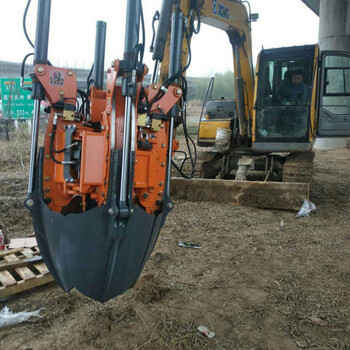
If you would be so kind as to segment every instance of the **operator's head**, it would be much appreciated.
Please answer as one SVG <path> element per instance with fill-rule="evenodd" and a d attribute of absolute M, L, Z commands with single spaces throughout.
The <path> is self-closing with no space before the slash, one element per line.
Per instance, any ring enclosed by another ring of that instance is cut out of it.
<path fill-rule="evenodd" d="M 302 70 L 297 70 L 293 72 L 292 77 L 292 83 L 293 85 L 297 85 L 301 83 L 303 80 L 304 74 Z"/>

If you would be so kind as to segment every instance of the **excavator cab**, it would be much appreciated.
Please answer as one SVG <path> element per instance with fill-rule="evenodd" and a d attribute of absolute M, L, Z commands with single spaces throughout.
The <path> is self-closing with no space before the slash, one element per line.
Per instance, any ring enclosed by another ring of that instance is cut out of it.
<path fill-rule="evenodd" d="M 259 61 L 255 108 L 255 119 L 253 123 L 253 149 L 257 151 L 306 151 L 311 150 L 311 118 L 314 118 L 312 101 L 313 97 L 312 84 L 315 77 L 315 58 L 318 54 L 316 45 L 308 46 L 265 50 L 261 52 Z"/>
<path fill-rule="evenodd" d="M 235 100 L 222 97 L 218 99 L 213 98 L 214 78 L 213 76 L 209 82 L 205 97 L 203 101 L 199 123 L 197 139 L 197 144 L 202 147 L 209 147 L 215 145 L 217 130 L 220 129 L 230 130 L 236 117 L 235 108 Z M 235 91 L 233 87 L 231 91 Z"/>
<path fill-rule="evenodd" d="M 350 57 L 348 53 L 326 51 L 320 54 L 318 45 L 308 45 L 306 46 L 263 50 L 260 54 L 257 69 L 256 95 L 253 118 L 253 135 L 252 150 L 260 152 L 311 152 L 316 136 L 350 136 Z"/>

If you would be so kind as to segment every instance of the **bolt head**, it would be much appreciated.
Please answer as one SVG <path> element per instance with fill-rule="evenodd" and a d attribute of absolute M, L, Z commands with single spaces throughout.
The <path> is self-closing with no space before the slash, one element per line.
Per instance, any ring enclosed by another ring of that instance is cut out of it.
<path fill-rule="evenodd" d="M 64 91 L 62 90 L 59 92 L 60 96 L 64 96 Z"/>
<path fill-rule="evenodd" d="M 161 145 L 162 148 L 165 148 L 165 144 L 163 142 Z"/>
<path fill-rule="evenodd" d="M 161 167 L 165 167 L 165 162 L 162 162 L 161 165 Z"/>
<path fill-rule="evenodd" d="M 51 198 L 47 197 L 46 197 L 45 196 L 44 201 L 46 204 L 52 203 L 50 202 L 52 201 Z"/>
<path fill-rule="evenodd" d="M 27 199 L 26 201 L 26 205 L 29 207 L 33 207 L 35 203 L 34 202 L 32 199 Z"/>
<path fill-rule="evenodd" d="M 162 190 L 161 192 L 160 190 L 158 193 L 158 196 L 162 196 L 163 194 Z"/>
<path fill-rule="evenodd" d="M 115 212 L 113 208 L 109 208 L 108 210 L 108 214 L 110 215 L 114 215 Z"/>
<path fill-rule="evenodd" d="M 172 209 L 173 208 L 173 204 L 172 203 L 168 203 L 166 206 L 167 209 Z"/>
<path fill-rule="evenodd" d="M 73 75 L 73 71 L 70 70 L 67 72 L 68 76 L 72 76 Z"/>
<path fill-rule="evenodd" d="M 153 87 L 154 90 L 158 89 L 158 85 L 156 84 L 154 84 Z"/>
<path fill-rule="evenodd" d="M 161 180 L 159 183 L 160 186 L 163 186 L 164 184 L 163 180 L 162 182 Z"/>
<path fill-rule="evenodd" d="M 44 71 L 44 67 L 40 66 L 37 68 L 38 73 L 43 73 Z"/>
<path fill-rule="evenodd" d="M 149 195 L 146 191 L 145 194 L 144 192 L 142 196 L 145 200 L 146 199 L 150 196 Z"/>
<path fill-rule="evenodd" d="M 181 95 L 182 93 L 182 91 L 179 87 L 176 91 L 177 96 L 178 95 Z"/>

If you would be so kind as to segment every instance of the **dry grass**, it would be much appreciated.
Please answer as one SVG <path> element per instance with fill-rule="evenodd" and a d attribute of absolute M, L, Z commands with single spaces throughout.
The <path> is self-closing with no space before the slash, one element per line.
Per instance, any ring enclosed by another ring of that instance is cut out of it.
<path fill-rule="evenodd" d="M 29 164 L 31 140 L 31 136 L 26 125 L 20 124 L 18 131 L 10 133 L 10 142 L 3 139 L 0 140 L 0 222 L 7 230 L 11 237 L 19 237 L 32 232 L 31 223 L 31 219 L 28 212 L 24 207 L 23 202 L 26 195 L 28 170 Z"/>
<path fill-rule="evenodd" d="M 308 218 L 298 220 L 294 213 L 238 207 L 223 204 L 178 202 L 166 221 L 154 252 L 137 285 L 123 295 L 102 304 L 92 301 L 75 291 L 66 294 L 54 284 L 30 291 L 6 302 L 12 311 L 34 310 L 45 306 L 43 319 L 30 321 L 21 325 L 0 331 L 0 348 L 22 350 L 26 349 L 143 350 L 253 350 L 350 350 L 350 233 L 350 208 L 349 195 L 350 161 L 348 149 L 328 153 L 322 152 L 316 156 L 315 183 L 312 190 L 312 199 L 319 209 Z M 29 135 L 18 134 L 11 137 L 11 142 L 0 141 L 0 217 L 10 229 L 10 236 L 23 235 L 31 230 L 31 219 L 22 204 L 26 192 L 27 180 L 21 162 L 27 167 L 30 144 Z M 216 333 L 215 339 L 208 339 L 196 332 L 199 325 L 205 325 Z M 178 247 L 178 240 L 199 243 L 202 249 L 189 249 Z M 285 228 L 281 231 L 280 220 L 285 222 Z"/>
<path fill-rule="evenodd" d="M 350 299 L 350 294 L 347 289 L 334 288 L 334 290 L 311 287 L 309 281 L 314 276 L 304 276 L 299 274 L 291 273 L 277 282 L 272 294 L 277 308 L 284 316 L 283 322 L 276 324 L 276 327 L 285 331 L 295 340 L 297 344 L 302 344 L 302 348 L 313 350 L 320 349 L 345 350 L 350 349 L 349 345 L 345 340 L 349 333 Z"/>
<path fill-rule="evenodd" d="M 1 151 L 0 156 L 1 171 L 8 170 L 14 170 L 18 171 L 27 172 L 29 163 L 30 154 L 31 136 L 28 130 L 26 124 L 22 126 L 15 132 L 10 135 L 10 141 L 0 140 L 0 147 Z"/>

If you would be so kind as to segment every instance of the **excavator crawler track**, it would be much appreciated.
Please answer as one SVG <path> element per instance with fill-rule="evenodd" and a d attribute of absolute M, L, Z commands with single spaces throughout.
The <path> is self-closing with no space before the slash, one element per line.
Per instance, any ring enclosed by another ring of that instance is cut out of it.
<path fill-rule="evenodd" d="M 201 173 L 202 171 L 202 167 L 203 163 L 211 161 L 215 157 L 216 153 L 215 152 L 205 151 L 199 151 L 199 153 L 197 148 L 197 158 L 195 166 L 195 170 L 193 176 L 193 178 L 199 178 L 203 177 Z M 184 173 L 188 175 L 190 174 L 192 170 L 192 166 L 190 160 L 187 160 L 184 165 L 182 169 Z M 177 177 L 181 176 L 177 170 L 173 167 L 172 172 L 172 176 Z M 182 160 L 178 159 L 174 159 L 175 164 L 179 167 L 181 166 Z"/>
<path fill-rule="evenodd" d="M 313 176 L 313 170 L 314 152 L 309 152 L 311 153 L 307 153 L 293 154 L 289 155 L 286 160 L 283 167 L 283 182 L 289 182 L 310 183 Z"/>

